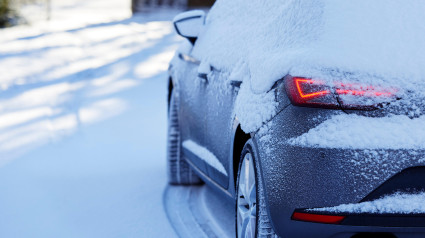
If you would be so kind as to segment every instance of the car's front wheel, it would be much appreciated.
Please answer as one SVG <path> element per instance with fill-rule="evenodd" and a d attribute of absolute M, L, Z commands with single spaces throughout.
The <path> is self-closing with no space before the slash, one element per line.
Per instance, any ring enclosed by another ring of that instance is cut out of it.
<path fill-rule="evenodd" d="M 168 124 L 167 159 L 168 180 L 170 184 L 177 185 L 185 185 L 200 184 L 201 182 L 200 178 L 193 171 L 190 166 L 182 156 L 181 149 L 181 142 L 179 120 L 178 114 L 179 108 L 178 94 L 173 90 L 172 91 L 170 97 L 169 113 Z"/>
<path fill-rule="evenodd" d="M 237 238 L 273 238 L 277 237 L 272 228 L 265 203 L 264 190 L 261 178 L 261 174 L 257 163 L 252 140 L 250 138 L 246 143 L 242 151 L 238 173 L 236 195 L 236 234 Z"/>

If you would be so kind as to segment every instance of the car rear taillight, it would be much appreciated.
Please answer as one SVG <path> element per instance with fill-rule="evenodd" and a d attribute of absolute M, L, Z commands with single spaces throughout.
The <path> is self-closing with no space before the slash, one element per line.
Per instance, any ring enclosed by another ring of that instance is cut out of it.
<path fill-rule="evenodd" d="M 291 218 L 293 220 L 309 222 L 323 223 L 328 224 L 340 224 L 345 218 L 345 216 L 333 215 L 329 215 L 315 214 L 303 212 L 294 212 Z"/>
<path fill-rule="evenodd" d="M 386 88 L 360 84 L 359 83 L 331 82 L 331 83 L 321 80 L 298 77 L 287 76 L 285 79 L 285 86 L 287 94 L 293 104 L 297 106 L 312 107 L 316 107 L 334 109 L 340 108 L 345 109 L 355 109 L 372 110 L 377 108 L 377 106 L 389 101 L 393 99 L 397 91 L 392 88 Z"/>

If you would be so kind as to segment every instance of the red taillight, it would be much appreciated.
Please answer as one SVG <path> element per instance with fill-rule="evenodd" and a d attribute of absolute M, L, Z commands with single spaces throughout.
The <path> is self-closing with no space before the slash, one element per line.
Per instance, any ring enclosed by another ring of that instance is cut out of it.
<path fill-rule="evenodd" d="M 367 86 L 360 84 L 334 83 L 336 92 L 339 95 L 348 95 L 364 97 L 368 97 L 372 98 L 381 97 L 386 98 L 395 96 L 397 90 L 396 90 L 392 88 L 387 88 L 372 86 Z"/>
<path fill-rule="evenodd" d="M 287 93 L 292 103 L 297 106 L 314 107 L 329 108 L 333 109 L 337 108 L 352 109 L 371 109 L 378 104 L 382 103 L 395 96 L 396 90 L 394 89 L 371 86 L 367 86 L 360 84 L 352 83 L 354 84 L 337 82 L 330 83 L 320 80 L 287 76 L 285 79 L 285 85 Z"/>
<path fill-rule="evenodd" d="M 299 78 L 295 78 L 295 82 L 297 89 L 298 94 L 299 93 L 300 97 L 306 99 L 310 99 L 330 94 L 330 92 L 326 87 L 324 83 L 324 82 L 316 80 Z"/>
<path fill-rule="evenodd" d="M 330 87 L 323 81 L 304 78 L 298 77 L 289 77 L 291 76 L 285 78 L 285 85 L 287 93 L 292 103 L 293 104 L 298 106 L 315 107 L 334 108 L 338 108 L 338 103 L 336 98 L 332 92 Z"/>
<path fill-rule="evenodd" d="M 309 222 L 323 223 L 330 224 L 340 224 L 345 218 L 345 216 L 329 215 L 313 214 L 298 212 L 294 212 L 291 219 L 294 220 Z"/>

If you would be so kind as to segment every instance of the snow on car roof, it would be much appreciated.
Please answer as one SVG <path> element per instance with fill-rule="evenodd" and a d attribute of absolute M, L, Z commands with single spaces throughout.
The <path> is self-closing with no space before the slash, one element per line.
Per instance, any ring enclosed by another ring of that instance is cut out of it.
<path fill-rule="evenodd" d="M 285 0 L 275 1 L 251 0 L 248 5 L 245 0 L 218 0 L 207 17 L 207 29 L 200 36 L 196 44 L 201 47 L 195 47 L 193 54 L 202 60 L 207 61 L 217 68 L 231 70 L 242 61 L 248 65 L 251 82 L 251 88 L 254 93 L 263 93 L 270 89 L 275 82 L 287 74 L 327 79 L 350 80 L 372 81 L 379 84 L 388 84 L 425 94 L 423 79 L 425 75 L 425 7 L 422 0 L 403 1 L 399 0 L 363 0 L 351 1 L 329 0 Z"/>

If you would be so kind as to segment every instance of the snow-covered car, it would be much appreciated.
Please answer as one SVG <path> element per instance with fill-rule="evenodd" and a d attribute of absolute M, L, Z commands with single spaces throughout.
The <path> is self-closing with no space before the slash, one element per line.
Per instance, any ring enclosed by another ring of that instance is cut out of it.
<path fill-rule="evenodd" d="M 170 65 L 169 98 L 168 171 L 170 184 L 189 185 L 204 182 L 235 200 L 235 222 L 237 237 L 333 237 L 337 238 L 384 237 L 425 237 L 425 26 L 425 5 L 422 0 L 403 1 L 399 0 L 353 1 L 329 0 L 282 0 L 274 1 L 252 0 L 218 0 L 207 15 L 201 11 L 189 11 L 176 16 L 174 24 L 178 34 L 188 39 L 180 47 Z"/>

